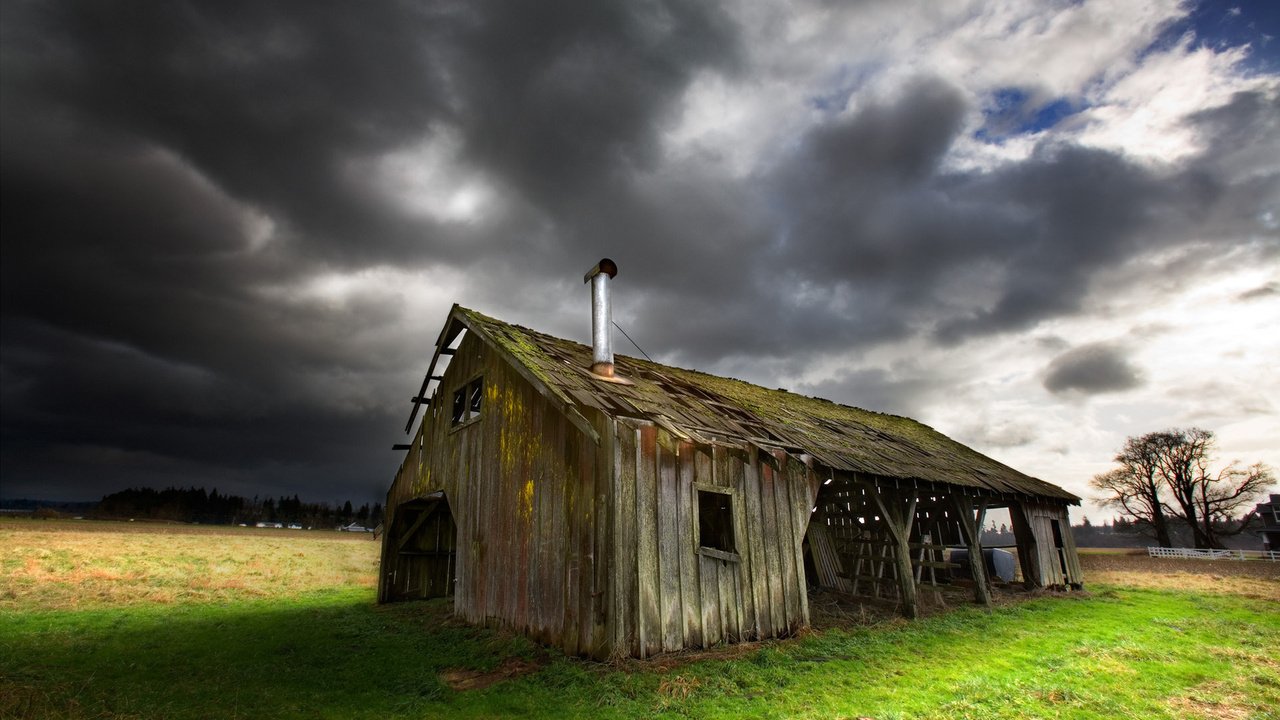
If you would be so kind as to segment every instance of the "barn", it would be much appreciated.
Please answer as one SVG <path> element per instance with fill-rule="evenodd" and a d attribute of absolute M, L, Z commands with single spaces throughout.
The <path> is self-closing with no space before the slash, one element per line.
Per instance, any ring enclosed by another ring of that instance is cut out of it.
<path fill-rule="evenodd" d="M 916 421 L 612 353 L 610 287 L 617 265 L 603 259 L 585 278 L 592 288 L 593 345 L 587 346 L 507 323 L 456 305 L 449 312 L 405 430 L 414 434 L 387 496 L 378 601 L 452 597 L 455 614 L 473 623 L 507 626 L 571 654 L 601 658 L 636 656 L 791 634 L 809 623 L 809 588 L 891 598 L 908 617 L 917 615 L 922 593 L 946 573 L 948 547 L 964 547 L 971 558 L 983 557 L 979 534 L 985 511 L 1008 507 L 1023 581 L 1029 587 L 1080 587 L 1082 580 L 1067 513 L 1079 497 L 992 460 Z M 972 563 L 975 601 L 991 602 L 982 563 Z"/>

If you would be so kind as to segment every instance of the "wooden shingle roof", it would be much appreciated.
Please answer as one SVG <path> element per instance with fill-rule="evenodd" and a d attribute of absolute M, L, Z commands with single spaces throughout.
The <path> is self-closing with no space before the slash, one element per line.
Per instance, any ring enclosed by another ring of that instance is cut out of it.
<path fill-rule="evenodd" d="M 787 391 L 619 355 L 614 358 L 617 374 L 633 382 L 629 385 L 602 382 L 590 375 L 591 347 L 491 318 L 475 311 L 455 305 L 449 323 L 456 321 L 508 355 L 520 370 L 576 415 L 576 408 L 594 408 L 611 416 L 646 419 L 678 436 L 702 442 L 715 441 L 783 448 L 795 453 L 807 453 L 829 468 L 902 480 L 958 486 L 1004 495 L 1034 496 L 1077 504 L 1081 499 L 1060 487 L 1027 475 L 982 454 L 910 418 L 869 411 Z M 447 323 L 442 339 L 451 332 Z"/>

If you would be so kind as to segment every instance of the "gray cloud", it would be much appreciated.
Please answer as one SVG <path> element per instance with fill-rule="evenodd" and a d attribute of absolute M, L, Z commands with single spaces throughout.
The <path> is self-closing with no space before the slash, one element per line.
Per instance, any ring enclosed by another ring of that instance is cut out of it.
<path fill-rule="evenodd" d="M 650 354 L 682 365 L 803 375 L 815 355 L 858 357 L 880 344 L 911 337 L 942 346 L 1029 328 L 1043 320 L 1079 314 L 1098 274 L 1197 241 L 1209 252 L 1254 237 L 1259 257 L 1276 257 L 1280 243 L 1260 219 L 1280 194 L 1278 175 L 1261 160 L 1275 146 L 1275 99 L 1248 92 L 1187 121 L 1212 144 L 1204 155 L 1159 173 L 1111 152 L 1046 141 L 1027 159 L 980 172 L 950 169 L 944 161 L 965 133 L 975 98 L 946 80 L 925 75 L 846 113 L 816 113 L 745 174 L 696 153 L 670 156 L 663 147 L 697 77 L 749 82 L 758 56 L 725 8 L 673 0 L 648 3 L 309 4 L 302 10 L 252 2 L 152 4 L 129 8 L 69 2 L 7 4 L 0 69 L 0 186 L 4 488 L 111 488 L 138 478 L 170 478 L 178 484 L 261 484 L 317 496 L 357 492 L 376 500 L 396 462 L 387 449 L 404 423 L 405 391 L 421 381 L 423 352 L 441 317 L 409 317 L 403 289 L 389 287 L 328 301 L 297 291 L 315 277 L 388 267 L 464 278 L 456 300 L 557 333 L 585 338 L 588 312 L 580 274 L 601 255 L 619 261 L 619 318 Z M 472 222 L 450 222 L 404 210 L 369 174 L 380 158 L 444 135 L 456 140 L 457 168 L 492 185 L 492 207 Z M 928 373 L 897 367 L 859 370 L 798 390 L 877 410 L 916 414 L 940 391 Z M 1125 380 L 1126 361 L 1069 360 L 1061 355 L 1063 386 L 1091 392 Z M 1164 273 L 1173 286 L 1198 270 L 1188 262 Z"/>
<path fill-rule="evenodd" d="M 1247 301 L 1276 295 L 1280 293 L 1280 283 L 1274 282 L 1269 282 L 1262 285 L 1243 292 L 1238 295 L 1237 299 L 1243 301 Z"/>
<path fill-rule="evenodd" d="M 1043 382 L 1045 388 L 1056 394 L 1074 391 L 1090 395 L 1128 390 L 1142 385 L 1141 372 L 1129 362 L 1122 349 L 1108 343 L 1092 343 L 1072 349 L 1054 358 L 1048 366 Z"/>

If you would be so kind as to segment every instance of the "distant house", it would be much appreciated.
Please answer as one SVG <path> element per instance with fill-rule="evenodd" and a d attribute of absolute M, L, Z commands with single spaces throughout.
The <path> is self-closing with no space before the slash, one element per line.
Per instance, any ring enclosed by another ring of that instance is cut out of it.
<path fill-rule="evenodd" d="M 1263 540 L 1264 550 L 1280 551 L 1280 495 L 1271 494 L 1268 502 L 1257 504 L 1255 511 L 1262 523 L 1260 533 Z"/>
<path fill-rule="evenodd" d="M 940 562 L 942 545 L 962 544 L 973 558 L 984 557 L 978 533 L 987 509 L 1009 508 L 1023 577 L 1029 587 L 1082 585 L 1067 512 L 1080 498 L 974 451 L 913 420 L 611 353 L 608 289 L 617 267 L 605 259 L 586 276 L 593 290 L 593 346 L 586 346 L 507 323 L 455 305 L 448 315 L 405 432 L 425 408 L 387 497 L 379 601 L 452 596 L 455 613 L 473 623 L 501 623 L 571 653 L 596 657 L 639 656 L 751 639 L 786 636 L 809 624 L 808 588 L 815 586 L 865 593 L 891 588 L 906 615 L 916 615 L 918 586 Z M 990 602 L 981 562 L 975 563 L 977 599 Z"/>

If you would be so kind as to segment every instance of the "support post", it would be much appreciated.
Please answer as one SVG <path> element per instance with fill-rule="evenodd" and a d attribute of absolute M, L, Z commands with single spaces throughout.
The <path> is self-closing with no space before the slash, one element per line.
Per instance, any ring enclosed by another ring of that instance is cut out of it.
<path fill-rule="evenodd" d="M 915 581 L 910 552 L 909 541 L 917 500 L 914 496 L 907 502 L 905 511 L 899 507 L 901 498 L 895 495 L 884 497 L 881 490 L 875 485 L 870 485 L 869 490 L 879 509 L 895 545 L 895 561 L 904 615 L 910 618 L 917 618 L 919 614 Z"/>
<path fill-rule="evenodd" d="M 985 518 L 986 500 L 980 500 L 975 511 L 973 500 L 966 496 L 952 494 L 951 497 L 960 521 L 960 525 L 969 554 L 972 575 L 975 585 L 975 601 L 987 607 L 992 606 L 992 601 L 985 566 L 985 559 L 981 542 L 981 529 Z"/>

